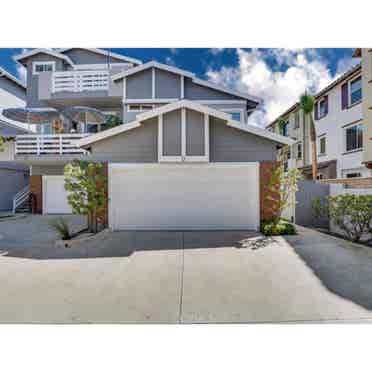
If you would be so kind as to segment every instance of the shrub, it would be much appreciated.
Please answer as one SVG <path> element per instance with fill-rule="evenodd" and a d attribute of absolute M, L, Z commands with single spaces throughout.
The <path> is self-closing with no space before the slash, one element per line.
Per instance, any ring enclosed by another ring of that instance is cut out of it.
<path fill-rule="evenodd" d="M 363 195 L 345 194 L 326 198 L 326 200 L 322 202 L 318 199 L 313 199 L 313 210 L 316 217 L 322 216 L 329 216 L 330 220 L 343 231 L 350 240 L 358 243 L 365 234 L 372 234 L 372 195 Z"/>
<path fill-rule="evenodd" d="M 277 235 L 294 235 L 296 234 L 296 230 L 294 225 L 289 222 L 285 220 L 282 219 L 278 221 L 276 220 L 271 220 L 263 221 L 261 224 L 261 231 L 264 235 L 268 236 Z"/>
<path fill-rule="evenodd" d="M 49 226 L 55 230 L 60 236 L 62 240 L 67 240 L 71 238 L 71 235 L 69 227 L 67 222 L 62 218 L 58 218 L 53 220 L 52 219 L 49 223 Z"/>

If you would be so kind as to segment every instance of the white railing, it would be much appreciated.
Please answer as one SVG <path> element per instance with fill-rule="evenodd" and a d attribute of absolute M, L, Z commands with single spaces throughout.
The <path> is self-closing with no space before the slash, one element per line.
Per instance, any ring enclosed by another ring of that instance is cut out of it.
<path fill-rule="evenodd" d="M 30 193 L 30 188 L 31 187 L 27 186 L 26 187 L 19 191 L 13 198 L 13 215 L 16 211 L 17 207 L 24 203 L 27 199 L 28 200 Z"/>
<path fill-rule="evenodd" d="M 87 151 L 76 146 L 75 142 L 83 137 L 90 135 L 89 133 L 85 134 L 67 134 L 45 135 L 22 135 L 16 136 L 15 147 L 15 155 L 28 155 L 65 154 L 83 154 Z"/>
<path fill-rule="evenodd" d="M 52 93 L 63 92 L 72 92 L 95 91 L 108 90 L 109 86 L 109 72 L 106 70 L 78 71 L 73 71 L 54 72 L 52 75 Z"/>

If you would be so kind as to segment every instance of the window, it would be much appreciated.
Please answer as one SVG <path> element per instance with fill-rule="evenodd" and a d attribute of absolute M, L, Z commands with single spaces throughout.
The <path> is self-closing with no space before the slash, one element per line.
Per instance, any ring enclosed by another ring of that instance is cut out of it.
<path fill-rule="evenodd" d="M 41 72 L 46 72 L 55 71 L 55 62 L 34 62 L 33 65 L 33 74 L 36 75 L 40 73 Z"/>
<path fill-rule="evenodd" d="M 317 173 L 316 179 L 319 180 L 324 179 L 324 178 L 323 174 L 319 173 L 318 175 Z"/>
<path fill-rule="evenodd" d="M 280 133 L 284 136 L 288 136 L 288 128 L 289 124 L 287 121 L 284 125 L 283 123 L 282 129 L 282 133 Z"/>
<path fill-rule="evenodd" d="M 349 100 L 351 106 L 352 105 L 361 101 L 362 97 L 362 81 L 361 77 L 358 78 L 350 82 L 350 96 Z"/>
<path fill-rule="evenodd" d="M 363 145 L 363 124 L 359 124 L 349 127 L 347 127 L 345 131 L 346 141 L 346 152 L 355 150 L 362 149 Z"/>
<path fill-rule="evenodd" d="M 325 99 L 321 99 L 323 100 L 319 101 L 319 119 L 324 117 L 325 115 L 326 117 L 326 103 Z"/>
<path fill-rule="evenodd" d="M 297 159 L 302 159 L 302 144 L 301 142 L 297 144 Z"/>
<path fill-rule="evenodd" d="M 222 110 L 222 111 L 231 115 L 232 120 L 240 122 L 242 122 L 242 112 L 240 111 L 226 110 Z"/>
<path fill-rule="evenodd" d="M 325 155 L 326 153 L 326 136 L 323 136 L 319 138 L 319 155 Z"/>
<path fill-rule="evenodd" d="M 354 173 L 350 173 L 346 174 L 346 178 L 356 178 L 361 177 L 361 173 L 359 172 L 352 172 Z"/>
<path fill-rule="evenodd" d="M 298 129 L 300 125 L 299 123 L 300 121 L 300 111 L 296 111 L 294 115 L 295 115 L 294 126 L 295 129 Z"/>
<path fill-rule="evenodd" d="M 38 124 L 37 127 L 37 133 L 43 135 L 52 134 L 53 130 L 52 129 L 52 124 L 50 123 L 47 123 L 43 124 Z"/>
<path fill-rule="evenodd" d="M 144 104 L 140 105 L 128 105 L 128 112 L 140 112 L 152 110 L 154 107 L 153 105 L 149 105 Z"/>

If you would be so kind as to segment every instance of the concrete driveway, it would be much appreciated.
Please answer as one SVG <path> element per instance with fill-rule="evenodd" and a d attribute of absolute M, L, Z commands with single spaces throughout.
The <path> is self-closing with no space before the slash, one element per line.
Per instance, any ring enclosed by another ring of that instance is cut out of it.
<path fill-rule="evenodd" d="M 300 228 L 300 234 L 295 237 L 268 239 L 251 232 L 129 232 L 113 233 L 87 246 L 76 248 L 56 248 L 46 241 L 35 244 L 23 244 L 19 232 L 25 225 L 34 225 L 36 231 L 41 217 L 29 217 L 12 223 L 18 242 L 12 244 L 10 231 L 4 221 L 0 222 L 0 233 L 3 237 L 0 241 L 0 322 L 88 323 L 93 322 L 115 323 L 119 322 L 192 323 L 221 322 L 283 322 L 306 321 L 367 321 L 372 319 L 372 255 L 368 250 L 311 230 Z"/>

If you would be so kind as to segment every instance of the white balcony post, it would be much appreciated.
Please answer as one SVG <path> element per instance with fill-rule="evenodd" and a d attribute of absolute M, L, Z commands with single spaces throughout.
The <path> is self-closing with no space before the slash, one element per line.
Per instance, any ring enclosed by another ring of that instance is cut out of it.
<path fill-rule="evenodd" d="M 36 136 L 37 153 L 37 155 L 40 155 L 40 137 L 38 136 Z"/>
<path fill-rule="evenodd" d="M 62 135 L 59 135 L 59 149 L 61 155 L 63 152 L 63 140 Z"/>

